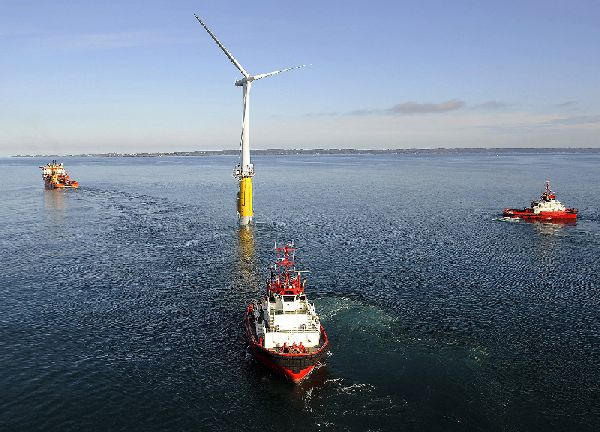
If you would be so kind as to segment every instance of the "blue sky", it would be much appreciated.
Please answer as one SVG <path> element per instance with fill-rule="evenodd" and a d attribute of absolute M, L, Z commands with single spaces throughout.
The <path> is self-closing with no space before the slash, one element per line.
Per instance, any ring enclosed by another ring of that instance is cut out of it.
<path fill-rule="evenodd" d="M 201 16 L 246 69 L 255 74 L 309 62 L 312 66 L 259 81 L 252 87 L 251 142 L 252 148 L 294 148 L 577 147 L 600 147 L 600 1 L 331 1 L 282 2 L 278 1 L 231 2 L 174 0 L 34 1 L 0 0 L 0 156 L 21 153 L 49 153 L 165 151 L 238 148 L 241 122 L 241 89 L 232 85 L 240 75 L 193 17 L 194 12 Z"/>

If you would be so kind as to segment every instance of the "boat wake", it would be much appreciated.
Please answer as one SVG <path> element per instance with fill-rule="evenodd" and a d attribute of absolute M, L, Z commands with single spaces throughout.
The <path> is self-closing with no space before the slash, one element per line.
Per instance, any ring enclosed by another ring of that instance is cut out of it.
<path fill-rule="evenodd" d="M 496 221 L 512 223 L 517 223 L 522 221 L 522 219 L 520 218 L 502 217 L 501 217 L 493 219 Z"/>

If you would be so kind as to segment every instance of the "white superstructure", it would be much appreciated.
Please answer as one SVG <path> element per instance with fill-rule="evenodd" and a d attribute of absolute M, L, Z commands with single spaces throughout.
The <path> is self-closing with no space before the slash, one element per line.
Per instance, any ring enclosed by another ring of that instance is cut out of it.
<path fill-rule="evenodd" d="M 54 175 L 61 176 L 65 176 L 66 174 L 63 163 L 58 163 L 54 160 L 53 162 L 46 165 L 40 167 L 42 170 L 42 175 L 45 179 L 45 177 Z"/>
<path fill-rule="evenodd" d="M 535 214 L 546 212 L 558 212 L 565 211 L 566 207 L 559 201 L 554 198 L 546 197 L 544 194 L 539 201 L 532 201 L 531 206 Z"/>
<path fill-rule="evenodd" d="M 320 335 L 320 322 L 313 303 L 309 302 L 304 293 L 279 295 L 271 292 L 269 296 L 261 300 L 254 308 L 257 336 L 263 339 L 265 349 L 290 347 L 294 345 L 312 348 L 319 345 Z"/>

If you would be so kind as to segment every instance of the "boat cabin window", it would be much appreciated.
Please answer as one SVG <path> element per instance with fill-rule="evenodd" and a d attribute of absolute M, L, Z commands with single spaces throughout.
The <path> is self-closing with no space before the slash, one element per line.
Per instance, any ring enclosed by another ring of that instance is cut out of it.
<path fill-rule="evenodd" d="M 305 295 L 300 295 L 302 296 L 299 296 L 300 301 L 301 300 L 305 300 L 306 299 Z"/>
<path fill-rule="evenodd" d="M 285 302 L 289 302 L 294 301 L 295 297 L 296 296 L 283 296 L 284 303 Z"/>

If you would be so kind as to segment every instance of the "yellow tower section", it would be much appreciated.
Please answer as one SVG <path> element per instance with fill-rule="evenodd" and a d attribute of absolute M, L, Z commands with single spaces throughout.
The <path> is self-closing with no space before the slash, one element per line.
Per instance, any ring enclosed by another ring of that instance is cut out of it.
<path fill-rule="evenodd" d="M 237 204 L 237 208 L 241 224 L 245 225 L 251 222 L 253 217 L 252 190 L 252 177 L 248 176 L 246 177 L 240 177 L 239 184 L 240 188 L 238 194 Z"/>

